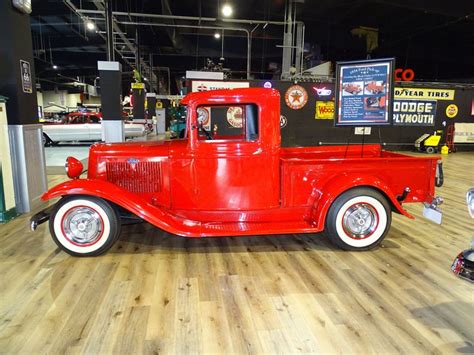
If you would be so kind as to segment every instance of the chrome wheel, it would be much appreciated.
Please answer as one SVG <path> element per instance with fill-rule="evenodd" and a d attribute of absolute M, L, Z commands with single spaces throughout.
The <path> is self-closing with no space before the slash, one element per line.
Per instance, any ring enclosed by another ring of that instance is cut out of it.
<path fill-rule="evenodd" d="M 357 203 L 347 209 L 342 218 L 343 228 L 347 235 L 352 238 L 359 239 L 363 239 L 368 237 L 372 235 L 377 228 L 379 221 L 378 215 L 376 209 L 369 204 L 363 203 Z"/>
<path fill-rule="evenodd" d="M 61 224 L 64 236 L 72 243 L 81 246 L 91 245 L 97 242 L 102 236 L 104 228 L 104 223 L 99 213 L 92 208 L 87 206 L 79 206 L 71 209 L 64 214 Z"/>

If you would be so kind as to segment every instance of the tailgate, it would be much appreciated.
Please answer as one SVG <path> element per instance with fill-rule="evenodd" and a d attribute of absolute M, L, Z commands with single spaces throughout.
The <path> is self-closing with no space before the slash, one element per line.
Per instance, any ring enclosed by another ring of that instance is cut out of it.
<path fill-rule="evenodd" d="M 384 151 L 382 160 L 384 158 L 390 161 L 390 172 L 391 176 L 386 176 L 387 180 L 397 193 L 401 189 L 409 188 L 410 192 L 403 202 L 426 202 L 431 203 L 435 194 L 435 186 L 441 187 L 444 180 L 441 159 L 438 157 L 413 157 L 402 154 Z"/>

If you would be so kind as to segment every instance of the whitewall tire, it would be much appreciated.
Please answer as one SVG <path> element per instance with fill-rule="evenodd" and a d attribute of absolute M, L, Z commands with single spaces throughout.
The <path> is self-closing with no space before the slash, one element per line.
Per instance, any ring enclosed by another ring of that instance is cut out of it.
<path fill-rule="evenodd" d="M 106 201 L 95 197 L 87 196 L 74 196 L 64 198 L 57 203 L 51 215 L 49 224 L 52 237 L 55 242 L 61 249 L 70 254 L 76 256 L 95 256 L 103 253 L 110 249 L 117 239 L 120 233 L 120 220 L 114 208 Z"/>
<path fill-rule="evenodd" d="M 384 196 L 376 190 L 368 188 L 355 188 L 345 192 L 336 198 L 329 210 L 326 219 L 326 233 L 330 241 L 335 245 L 346 250 L 369 250 L 379 245 L 387 234 L 391 224 L 391 209 L 389 204 Z"/>

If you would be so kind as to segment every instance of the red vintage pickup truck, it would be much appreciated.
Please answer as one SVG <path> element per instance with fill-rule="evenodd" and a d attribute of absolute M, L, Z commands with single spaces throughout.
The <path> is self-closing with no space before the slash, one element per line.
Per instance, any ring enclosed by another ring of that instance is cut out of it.
<path fill-rule="evenodd" d="M 436 206 L 441 200 L 434 198 L 437 171 L 442 170 L 436 157 L 418 158 L 381 150 L 379 145 L 363 145 L 293 148 L 282 148 L 280 144 L 280 94 L 273 89 L 251 88 L 191 93 L 181 101 L 187 107 L 186 138 L 168 141 L 104 144 L 95 144 L 90 149 L 87 178 L 80 179 L 84 167 L 77 159 L 69 157 L 65 168 L 71 180 L 54 187 L 43 195 L 43 200 L 61 198 L 56 204 L 30 218 L 32 230 L 49 219 L 51 235 L 58 246 L 70 254 L 78 256 L 98 255 L 109 249 L 119 237 L 121 221 L 133 218 L 146 221 L 170 233 L 186 237 L 206 237 L 325 232 L 332 243 L 345 250 L 367 250 L 379 245 L 389 230 L 392 211 L 413 218 L 402 208 L 402 203 L 425 202 L 432 213 L 440 213 Z M 207 112 L 204 118 L 197 112 Z"/>

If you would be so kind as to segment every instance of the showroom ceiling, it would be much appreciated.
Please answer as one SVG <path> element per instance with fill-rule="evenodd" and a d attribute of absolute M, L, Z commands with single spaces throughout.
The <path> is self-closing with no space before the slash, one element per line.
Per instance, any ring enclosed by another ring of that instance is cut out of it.
<path fill-rule="evenodd" d="M 298 0 L 296 19 L 306 24 L 305 48 L 307 64 L 312 65 L 328 60 L 333 61 L 366 58 L 366 40 L 351 34 L 351 30 L 360 26 L 377 28 L 379 32 L 378 46 L 371 57 L 396 57 L 398 67 L 413 68 L 418 80 L 460 80 L 474 77 L 474 3 L 470 1 L 458 1 L 455 7 L 449 2 L 417 0 L 344 0 L 340 1 L 322 0 Z M 33 0 L 33 11 L 31 19 L 37 74 L 45 86 L 55 82 L 68 83 L 79 75 L 87 82 L 92 83 L 97 74 L 97 60 L 105 60 L 105 23 L 101 14 L 86 12 L 103 8 L 103 1 L 67 0 Z M 142 58 L 148 63 L 152 53 L 154 66 L 169 67 L 172 74 L 182 76 L 187 69 L 199 69 L 203 67 L 207 57 L 218 62 L 222 49 L 222 41 L 214 37 L 216 30 L 210 29 L 160 27 L 150 25 L 155 23 L 197 26 L 199 22 L 187 19 L 159 19 L 122 16 L 116 18 L 122 34 L 116 34 L 117 42 L 123 42 L 122 36 L 134 43 L 138 31 Z M 271 77 L 281 65 L 282 43 L 283 26 L 262 24 L 255 28 L 255 24 L 223 22 L 218 10 L 225 0 L 186 0 L 178 1 L 160 0 L 122 0 L 113 2 L 113 10 L 130 13 L 159 14 L 215 18 L 215 21 L 201 21 L 201 26 L 253 29 L 252 52 L 252 74 L 257 78 Z M 284 21 L 285 0 L 228 0 L 234 7 L 233 19 L 272 21 Z M 225 66 L 231 69 L 235 78 L 244 77 L 247 57 L 247 41 L 245 31 L 224 30 L 224 48 Z M 125 73 L 132 69 L 126 62 L 134 63 L 133 55 L 125 44 L 116 46 L 122 52 Z M 86 29 L 84 18 L 90 18 L 97 26 L 98 33 Z M 131 22 L 145 22 L 149 24 L 137 26 Z"/>

